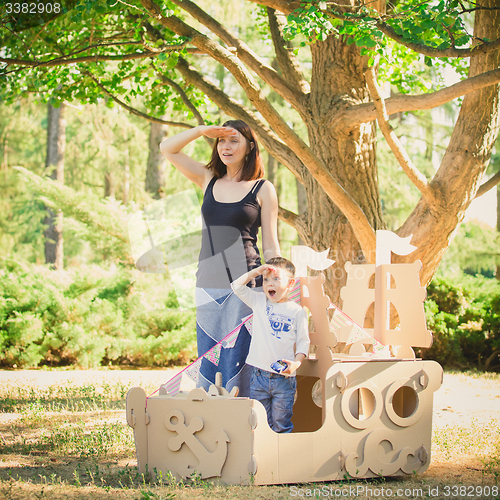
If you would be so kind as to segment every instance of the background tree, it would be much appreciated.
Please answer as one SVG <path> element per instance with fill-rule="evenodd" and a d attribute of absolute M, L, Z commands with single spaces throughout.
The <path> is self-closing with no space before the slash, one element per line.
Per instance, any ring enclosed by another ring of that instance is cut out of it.
<path fill-rule="evenodd" d="M 69 11 L 36 20 L 21 16 L 6 17 L 3 30 L 4 62 L 2 89 L 4 98 L 13 99 L 25 90 L 50 93 L 53 99 L 91 103 L 104 96 L 138 115 L 171 126 L 191 126 L 160 119 L 170 102 L 186 110 L 186 118 L 191 125 L 200 117 L 209 123 L 214 119 L 201 110 L 197 117 L 192 109 L 207 110 L 206 96 L 228 115 L 243 119 L 253 127 L 267 151 L 290 170 L 307 191 L 307 210 L 303 215 L 281 208 L 280 217 L 294 227 L 306 244 L 318 249 L 331 248 L 337 261 L 329 280 L 331 298 L 337 302 L 339 286 L 343 284 L 343 264 L 347 261 L 374 262 L 375 230 L 386 228 L 379 195 L 374 119 L 378 120 L 403 169 L 421 195 L 411 214 L 397 231 L 400 236 L 412 235 L 418 250 L 409 257 L 423 260 L 422 284 L 429 282 L 480 186 L 499 127 L 500 0 L 487 0 L 480 5 L 452 0 L 435 5 L 411 1 L 400 2 L 386 10 L 385 2 L 378 2 L 376 11 L 358 3 L 310 1 L 303 7 L 299 2 L 271 0 L 253 1 L 239 1 L 240 13 L 259 12 L 259 29 L 268 35 L 269 45 L 255 44 L 255 38 L 237 27 L 232 30 L 217 19 L 223 9 L 208 2 L 146 0 L 115 3 L 102 0 L 72 0 L 66 7 Z M 464 95 L 459 116 L 442 162 L 431 179 L 416 168 L 394 138 L 388 123 L 388 114 L 433 108 Z M 421 59 L 430 66 L 438 58 L 464 58 L 470 61 L 466 80 L 434 92 L 395 96 L 381 100 L 374 69 L 380 68 L 380 78 L 392 81 L 387 63 L 396 53 L 400 67 Z M 208 69 L 207 56 L 226 68 L 225 87 L 214 84 L 215 74 Z M 285 114 L 270 100 L 270 89 L 283 99 Z M 285 39 L 294 37 L 305 46 L 303 56 Z M 465 18 L 474 11 L 473 35 L 469 34 Z M 246 93 L 244 98 L 229 92 L 236 84 Z M 144 98 L 144 108 L 133 104 L 138 95 Z M 181 84 L 183 94 L 170 82 Z"/>
<path fill-rule="evenodd" d="M 56 108 L 49 103 L 48 110 L 47 143 L 46 166 L 46 173 L 52 179 L 64 185 L 64 165 L 66 142 L 66 130 L 65 105 L 63 104 Z M 47 207 L 47 215 L 45 219 L 46 229 L 44 233 L 45 239 L 45 263 L 53 265 L 56 270 L 63 269 L 63 214 L 61 210 L 54 211 L 51 207 Z"/>
<path fill-rule="evenodd" d="M 167 136 L 168 129 L 163 125 L 156 123 L 151 123 L 150 127 L 149 142 L 149 151 L 147 165 L 145 184 L 145 189 L 155 198 L 160 198 L 164 190 L 166 180 L 165 176 L 166 172 L 166 160 L 159 150 L 159 145 Z"/>

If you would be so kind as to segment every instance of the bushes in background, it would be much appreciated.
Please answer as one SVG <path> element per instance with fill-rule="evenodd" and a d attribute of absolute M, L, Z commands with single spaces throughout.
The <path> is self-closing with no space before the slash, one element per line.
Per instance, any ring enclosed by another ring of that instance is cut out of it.
<path fill-rule="evenodd" d="M 444 366 L 458 368 L 474 368 L 493 371 L 500 371 L 500 284 L 497 280 L 480 277 L 473 277 L 463 274 L 454 280 L 449 278 L 435 277 L 427 289 L 427 298 L 425 305 L 428 329 L 433 333 L 434 342 L 431 348 L 421 350 L 418 354 L 426 359 L 434 359 Z"/>
<path fill-rule="evenodd" d="M 196 345 L 195 315 L 193 311 L 179 312 L 175 295 L 164 275 L 146 275 L 134 270 L 117 269 L 113 271 L 106 271 L 96 266 L 78 270 L 55 272 L 41 266 L 35 266 L 10 261 L 0 264 L 0 367 L 24 367 L 76 365 L 82 367 L 93 367 L 112 364 L 125 364 L 139 366 L 163 366 L 195 357 Z"/>

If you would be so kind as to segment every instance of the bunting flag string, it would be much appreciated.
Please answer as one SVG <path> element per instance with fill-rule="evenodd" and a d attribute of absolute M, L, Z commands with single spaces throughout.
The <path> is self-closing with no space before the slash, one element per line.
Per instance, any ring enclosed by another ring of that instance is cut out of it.
<path fill-rule="evenodd" d="M 329 307 L 334 309 L 333 315 L 330 321 L 330 323 L 334 329 L 339 329 L 342 327 L 352 325 L 356 323 L 348 317 L 341 309 L 336 307 L 332 302 Z"/>
<path fill-rule="evenodd" d="M 294 286 L 291 290 L 288 295 L 288 299 L 297 303 L 300 304 L 300 278 L 296 278 Z"/>
<path fill-rule="evenodd" d="M 232 348 L 233 348 L 235 344 L 242 326 L 238 326 L 237 329 L 233 330 L 222 344 L 222 347 L 227 348 L 225 349 Z"/>
<path fill-rule="evenodd" d="M 162 387 L 166 389 L 168 393 L 174 395 L 178 393 L 179 391 L 182 378 L 182 371 L 181 371 L 166 383 L 162 386 Z"/>
<path fill-rule="evenodd" d="M 233 348 L 236 342 L 242 326 L 245 325 L 251 336 L 252 330 L 253 314 L 248 316 L 219 342 L 196 360 L 185 368 L 171 379 L 161 386 L 171 395 L 174 396 L 179 392 L 183 374 L 187 375 L 197 384 L 202 360 L 204 358 L 218 366 L 222 348 Z M 347 344 L 351 344 L 359 340 L 368 339 L 373 343 L 373 351 L 372 355 L 387 355 L 387 347 L 373 337 L 339 308 L 331 303 L 329 308 L 334 310 L 333 318 L 330 321 L 331 328 L 338 329 L 344 326 L 355 325 L 348 337 Z M 289 294 L 289 299 L 294 301 L 300 304 L 300 279 L 298 277 L 295 284 Z M 152 393 L 149 397 L 155 394 L 158 390 Z"/>
<path fill-rule="evenodd" d="M 203 357 L 218 366 L 220 358 L 221 348 L 232 348 L 235 344 L 240 331 L 243 325 L 247 326 L 250 332 L 253 314 L 247 317 L 236 327 L 218 343 L 192 363 L 185 368 L 171 379 L 161 386 L 171 395 L 174 396 L 179 392 L 182 377 L 185 372 L 196 384 L 198 381 L 200 368 Z M 149 397 L 153 396 L 160 389 L 156 389 Z"/>

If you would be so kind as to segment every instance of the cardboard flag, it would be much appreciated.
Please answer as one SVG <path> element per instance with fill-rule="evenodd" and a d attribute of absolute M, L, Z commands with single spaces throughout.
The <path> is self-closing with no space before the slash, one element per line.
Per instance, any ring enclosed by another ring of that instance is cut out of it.
<path fill-rule="evenodd" d="M 297 278 L 294 286 L 288 295 L 288 299 L 297 303 L 300 305 L 300 278 Z"/>
<path fill-rule="evenodd" d="M 216 366 L 218 366 L 220 358 L 221 347 L 222 347 L 221 343 L 218 343 L 214 346 L 206 353 L 202 356 L 211 362 Z"/>
<path fill-rule="evenodd" d="M 202 358 L 198 358 L 195 362 L 191 364 L 185 369 L 185 373 L 197 384 L 199 379 L 199 375 Z"/>
<path fill-rule="evenodd" d="M 227 336 L 225 337 L 221 343 L 222 345 L 225 349 L 232 348 L 233 348 L 235 344 L 241 329 L 242 324 L 240 324 Z"/>
<path fill-rule="evenodd" d="M 402 256 L 412 253 L 417 247 L 410 244 L 412 238 L 412 234 L 404 238 L 400 237 L 396 234 L 390 231 L 384 230 L 376 230 L 376 266 L 387 264 L 391 264 L 391 253 Z"/>
<path fill-rule="evenodd" d="M 304 245 L 291 246 L 290 258 L 296 269 L 296 276 L 307 276 L 307 268 L 320 271 L 326 269 L 332 265 L 335 261 L 327 258 L 330 249 L 328 249 L 322 252 L 318 252 Z"/>
<path fill-rule="evenodd" d="M 180 372 L 166 383 L 163 386 L 170 395 L 175 396 L 179 391 L 182 378 L 182 372 Z"/>

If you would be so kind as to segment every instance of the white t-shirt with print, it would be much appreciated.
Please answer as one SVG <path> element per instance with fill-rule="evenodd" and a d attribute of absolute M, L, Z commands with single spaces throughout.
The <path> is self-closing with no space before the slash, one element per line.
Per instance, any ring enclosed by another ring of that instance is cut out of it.
<path fill-rule="evenodd" d="M 307 314 L 304 308 L 292 301 L 277 303 L 270 302 L 264 293 L 255 291 L 245 285 L 233 285 L 232 288 L 237 296 L 253 310 L 252 336 L 249 353 L 245 362 L 250 365 L 269 372 L 273 372 L 270 365 L 280 359 L 294 360 L 297 353 L 304 353 L 307 357 L 310 341 L 308 331 Z"/>

